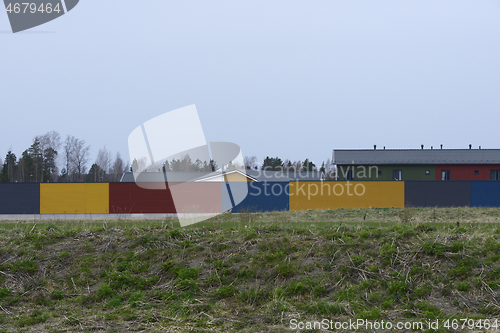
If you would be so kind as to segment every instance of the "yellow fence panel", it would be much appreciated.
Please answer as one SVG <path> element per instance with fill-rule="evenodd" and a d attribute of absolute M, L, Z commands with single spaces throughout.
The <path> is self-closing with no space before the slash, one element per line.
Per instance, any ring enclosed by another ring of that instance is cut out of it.
<path fill-rule="evenodd" d="M 289 202 L 291 211 L 306 210 L 323 210 L 343 208 L 365 208 L 404 207 L 404 182 L 392 181 L 377 181 L 365 182 L 343 181 L 326 181 L 302 182 L 292 181 L 289 185 Z"/>
<path fill-rule="evenodd" d="M 40 214 L 105 214 L 109 213 L 109 183 L 50 183 L 46 184 L 42 183 L 40 186 Z"/>

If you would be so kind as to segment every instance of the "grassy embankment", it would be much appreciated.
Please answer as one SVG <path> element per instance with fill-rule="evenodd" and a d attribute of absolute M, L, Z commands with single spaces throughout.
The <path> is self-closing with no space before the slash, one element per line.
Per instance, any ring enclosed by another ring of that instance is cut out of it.
<path fill-rule="evenodd" d="M 188 228 L 179 228 L 174 221 L 49 222 L 41 223 L 0 223 L 0 332 L 26 331 L 63 332 L 123 332 L 127 331 L 218 332 L 289 332 L 290 320 L 311 321 L 325 318 L 340 321 L 359 318 L 396 321 L 497 318 L 500 314 L 500 224 L 500 209 L 473 208 L 433 209 L 360 209 L 352 210 L 227 214 Z"/>

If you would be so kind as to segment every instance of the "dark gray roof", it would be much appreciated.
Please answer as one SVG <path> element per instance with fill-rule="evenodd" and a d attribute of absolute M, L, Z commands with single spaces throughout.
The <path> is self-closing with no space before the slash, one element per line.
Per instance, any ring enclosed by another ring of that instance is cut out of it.
<path fill-rule="evenodd" d="M 217 171 L 207 174 L 205 174 L 201 176 L 196 178 L 194 181 L 201 181 L 212 178 L 213 177 L 219 177 L 223 174 L 219 171 Z M 239 170 L 227 171 L 227 174 L 231 174 L 232 173 L 237 172 L 243 175 L 246 172 L 242 172 L 244 171 L 237 169 Z M 247 177 L 252 178 L 254 178 L 251 180 L 257 180 L 249 174 L 247 174 Z"/>
<path fill-rule="evenodd" d="M 253 178 L 258 180 L 260 182 L 268 181 L 269 182 L 289 182 L 290 180 L 285 174 L 274 171 L 254 170 L 245 170 L 246 173 Z"/>
<path fill-rule="evenodd" d="M 135 182 L 134 176 L 132 172 L 125 172 L 122 176 L 120 180 L 120 182 L 128 183 Z M 155 178 L 156 176 L 155 180 L 156 182 L 158 175 L 158 173 L 150 173 L 152 174 L 151 177 L 146 176 L 145 180 L 146 179 L 152 180 L 154 176 Z"/>
<path fill-rule="evenodd" d="M 286 182 L 299 180 L 300 181 L 318 181 L 322 179 L 323 174 L 319 171 L 286 171 L 282 172 L 278 171 L 258 170 L 246 170 L 246 173 L 250 176 L 260 181 L 268 181 L 273 182 L 282 181 Z"/>
<path fill-rule="evenodd" d="M 318 171 L 309 172 L 305 171 L 293 171 L 285 172 L 261 170 L 245 170 L 246 174 L 260 182 L 266 181 L 271 182 L 286 182 L 298 180 L 305 181 L 317 181 L 322 179 L 322 173 Z M 167 178 L 169 182 L 183 182 L 192 181 L 200 178 L 213 176 L 214 175 L 218 175 L 217 173 L 195 172 L 167 172 Z M 140 174 L 138 182 L 160 182 L 164 181 L 163 174 L 158 172 L 145 172 Z M 135 182 L 134 177 L 132 172 L 125 172 L 120 182 Z"/>
<path fill-rule="evenodd" d="M 168 182 L 187 182 L 210 174 L 209 172 L 166 172 Z M 142 172 L 138 178 L 138 182 L 147 182 L 145 183 L 154 182 L 164 182 L 164 176 L 162 172 Z M 121 178 L 120 182 L 135 182 L 134 176 L 132 172 L 125 172 Z"/>
<path fill-rule="evenodd" d="M 350 164 L 363 165 L 400 164 L 500 164 L 500 149 L 375 149 L 368 150 L 333 150 L 333 160 L 336 165 L 346 165 Z"/>
<path fill-rule="evenodd" d="M 318 181 L 323 179 L 323 173 L 319 171 L 290 171 L 286 173 L 285 173 L 287 177 L 291 179 L 291 180 L 312 181 Z"/>
<path fill-rule="evenodd" d="M 186 182 L 193 181 L 214 176 L 220 175 L 220 173 L 212 172 L 166 172 L 168 182 Z M 163 182 L 164 180 L 163 173 L 157 172 L 144 172 L 139 175 L 139 182 Z M 121 182 L 135 182 L 133 172 L 125 172 L 122 177 Z M 258 180 L 259 181 L 275 181 L 272 176 L 271 179 L 263 178 L 262 179 L 254 177 L 253 173 L 246 170 L 249 176 Z M 287 177 L 285 181 L 290 181 Z"/>

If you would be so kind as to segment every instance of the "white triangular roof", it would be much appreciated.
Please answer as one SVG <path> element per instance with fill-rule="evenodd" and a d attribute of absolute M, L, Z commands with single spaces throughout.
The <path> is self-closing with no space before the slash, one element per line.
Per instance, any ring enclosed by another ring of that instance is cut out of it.
<path fill-rule="evenodd" d="M 194 182 L 225 182 L 224 177 L 226 175 L 232 174 L 233 173 L 237 173 L 252 180 L 256 182 L 258 182 L 259 181 L 255 178 L 237 169 L 227 172 L 223 172 L 225 173 L 219 172 L 215 172 L 204 177 L 194 180 Z"/>

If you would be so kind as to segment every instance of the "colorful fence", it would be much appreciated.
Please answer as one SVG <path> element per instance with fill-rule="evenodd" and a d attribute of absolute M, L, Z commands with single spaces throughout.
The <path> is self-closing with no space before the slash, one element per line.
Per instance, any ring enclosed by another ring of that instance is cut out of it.
<path fill-rule="evenodd" d="M 109 213 L 109 184 L 105 183 L 43 183 L 39 185 L 40 187 L 40 214 L 105 214 Z"/>
<path fill-rule="evenodd" d="M 471 181 L 405 181 L 405 205 L 413 207 L 456 207 L 471 206 Z"/>
<path fill-rule="evenodd" d="M 244 212 L 258 212 L 281 211 L 285 211 L 289 210 L 289 182 L 248 182 L 248 194 L 245 199 L 231 211 L 237 213 Z"/>
<path fill-rule="evenodd" d="M 21 214 L 135 214 L 192 212 L 222 212 L 233 206 L 232 212 L 259 212 L 293 210 L 320 210 L 344 208 L 425 207 L 500 207 L 500 181 L 367 181 L 363 182 L 327 181 L 321 182 L 238 182 L 238 186 L 248 186 L 248 195 L 242 201 L 229 198 L 225 183 L 171 183 L 163 189 L 145 189 L 133 183 L 7 183 L 0 183 L 0 214 L 16 215 Z"/>
<path fill-rule="evenodd" d="M 289 194 L 290 210 L 322 210 L 344 208 L 394 207 L 404 207 L 404 182 L 381 181 L 361 182 L 338 181 L 336 182 L 290 182 L 290 190 Z"/>
<path fill-rule="evenodd" d="M 0 183 L 0 214 L 40 214 L 40 185 L 36 183 Z"/>
<path fill-rule="evenodd" d="M 170 193 L 169 188 L 165 189 L 146 189 L 138 186 L 134 183 L 109 183 L 109 207 L 108 209 L 111 214 L 125 214 L 148 213 L 175 213 L 174 205 Z"/>
<path fill-rule="evenodd" d="M 500 207 L 500 185 L 498 181 L 471 181 L 471 207 Z"/>

